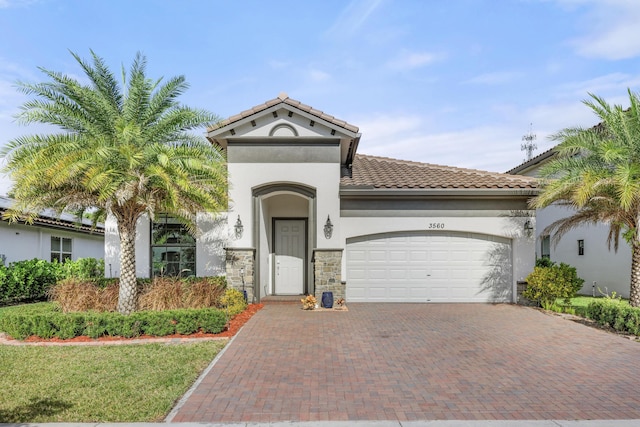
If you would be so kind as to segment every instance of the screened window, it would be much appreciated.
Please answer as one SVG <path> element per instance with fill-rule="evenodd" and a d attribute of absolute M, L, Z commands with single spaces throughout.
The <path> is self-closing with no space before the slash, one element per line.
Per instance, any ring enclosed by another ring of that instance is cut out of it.
<path fill-rule="evenodd" d="M 550 236 L 542 236 L 541 239 L 541 258 L 550 258 Z"/>
<path fill-rule="evenodd" d="M 196 250 L 195 239 L 178 220 L 168 215 L 157 215 L 155 220 L 151 225 L 151 244 L 152 272 L 153 276 L 179 276 L 183 277 L 195 275 L 195 254 Z"/>
<path fill-rule="evenodd" d="M 72 238 L 65 238 L 61 237 L 51 236 L 51 262 L 57 261 L 61 263 L 68 259 L 72 259 Z"/>

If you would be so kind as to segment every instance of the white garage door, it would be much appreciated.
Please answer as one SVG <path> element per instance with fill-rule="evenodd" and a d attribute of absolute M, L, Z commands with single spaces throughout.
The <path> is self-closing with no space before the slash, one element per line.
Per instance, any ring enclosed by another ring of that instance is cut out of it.
<path fill-rule="evenodd" d="M 348 302 L 512 302 L 511 257 L 511 245 L 508 239 L 472 233 L 440 232 L 408 232 L 359 237 L 347 240 L 347 278 L 346 293 Z"/>

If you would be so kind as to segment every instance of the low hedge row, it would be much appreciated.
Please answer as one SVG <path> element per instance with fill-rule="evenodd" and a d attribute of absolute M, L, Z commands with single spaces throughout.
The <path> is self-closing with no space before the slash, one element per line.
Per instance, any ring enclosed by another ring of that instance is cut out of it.
<path fill-rule="evenodd" d="M 591 319 L 604 326 L 609 326 L 620 332 L 640 335 L 640 308 L 632 307 L 621 302 L 617 299 L 609 299 L 605 298 L 590 303 L 586 309 L 586 317 Z"/>
<path fill-rule="evenodd" d="M 90 312 L 66 313 L 56 312 L 27 314 L 9 313 L 0 316 L 0 329 L 12 337 L 21 340 L 33 335 L 46 339 L 56 337 L 62 339 L 68 339 L 83 335 L 93 338 L 98 338 L 104 336 L 134 337 L 142 335 L 163 336 L 174 334 L 189 334 L 201 331 L 207 333 L 218 333 L 224 330 L 227 320 L 227 315 L 223 310 L 208 308 L 206 309 L 190 309 L 159 311 L 139 311 L 127 316 L 112 312 Z"/>

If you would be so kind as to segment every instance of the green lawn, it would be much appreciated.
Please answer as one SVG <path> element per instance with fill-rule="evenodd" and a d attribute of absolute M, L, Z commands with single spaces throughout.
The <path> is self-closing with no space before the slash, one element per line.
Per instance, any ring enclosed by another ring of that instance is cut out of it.
<path fill-rule="evenodd" d="M 0 423 L 47 422 L 142 422 L 161 421 L 202 371 L 226 344 L 226 340 L 184 344 L 156 344 L 85 346 L 16 346 L 0 345 Z M 0 308 L 0 316 L 7 311 L 38 312 L 54 310 L 55 306 L 49 302 Z"/>
<path fill-rule="evenodd" d="M 586 309 L 590 302 L 603 298 L 604 297 L 596 297 L 581 295 L 579 295 L 571 299 L 571 303 L 569 307 L 575 310 L 575 314 L 581 316 L 585 316 Z M 555 304 L 560 307 L 565 307 L 564 299 L 558 299 Z M 628 304 L 628 300 L 622 299 L 620 303 Z"/>

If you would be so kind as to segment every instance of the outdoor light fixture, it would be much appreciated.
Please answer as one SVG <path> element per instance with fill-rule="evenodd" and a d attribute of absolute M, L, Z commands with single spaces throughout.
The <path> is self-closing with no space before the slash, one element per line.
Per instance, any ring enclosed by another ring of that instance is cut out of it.
<path fill-rule="evenodd" d="M 524 230 L 527 236 L 530 237 L 532 234 L 533 229 L 534 229 L 532 224 L 530 220 L 526 220 L 524 224 Z"/>
<path fill-rule="evenodd" d="M 328 214 L 324 227 L 324 234 L 326 239 L 330 239 L 332 237 L 333 229 L 333 225 L 331 222 L 329 215 Z"/>
<path fill-rule="evenodd" d="M 242 238 L 244 228 L 239 215 L 238 216 L 238 217 L 234 227 L 235 234 L 236 240 Z"/>

